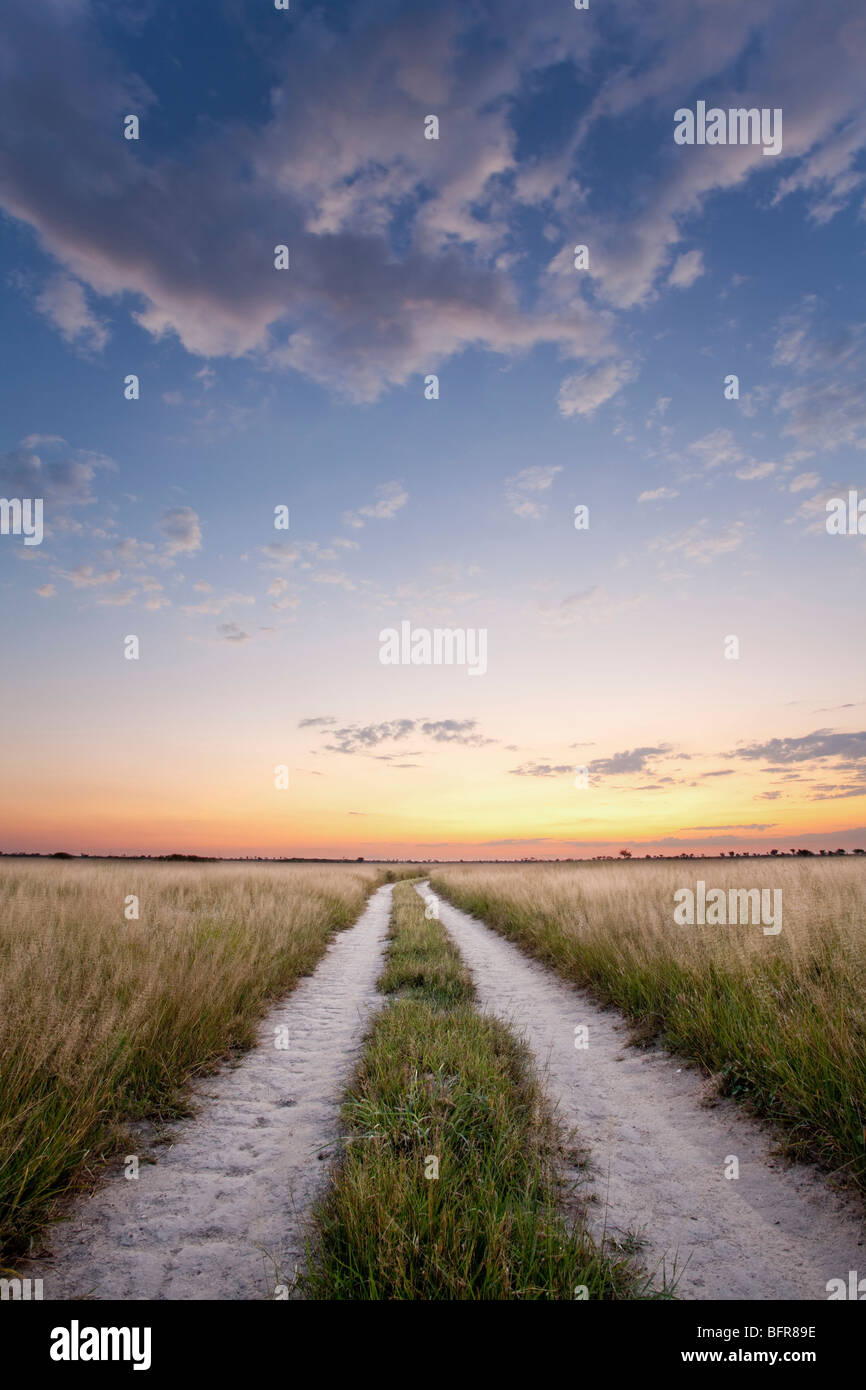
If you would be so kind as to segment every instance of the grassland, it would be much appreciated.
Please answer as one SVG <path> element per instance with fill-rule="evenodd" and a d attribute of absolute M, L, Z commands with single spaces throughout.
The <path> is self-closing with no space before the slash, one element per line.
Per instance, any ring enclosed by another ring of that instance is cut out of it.
<path fill-rule="evenodd" d="M 252 1045 L 257 1022 L 270 1004 L 316 966 L 331 933 L 353 921 L 382 872 L 370 865 L 160 865 L 143 863 L 57 863 L 5 860 L 0 868 L 0 1247 L 8 1257 L 21 1251 L 50 1214 L 54 1203 L 122 1142 L 124 1126 L 143 1117 L 166 1119 L 184 1111 L 184 1084 L 231 1052 Z M 139 899 L 139 920 L 125 918 L 125 902 L 133 895 Z"/>
<path fill-rule="evenodd" d="M 597 997 L 620 1007 L 635 1024 L 638 1039 L 659 1038 L 715 1075 L 721 1092 L 746 1099 L 780 1127 L 789 1153 L 816 1161 L 866 1192 L 866 865 L 856 860 L 801 861 L 765 859 L 742 861 L 632 862 L 627 864 L 447 866 L 430 875 L 433 890 L 478 917 Z M 761 926 L 681 926 L 674 924 L 674 891 L 694 888 L 699 878 L 709 887 L 781 888 L 783 896 L 783 929 L 778 935 L 764 935 Z"/>
<path fill-rule="evenodd" d="M 424 903 L 409 883 L 395 887 L 389 956 L 379 986 L 392 1000 L 375 1022 L 343 1111 L 348 1140 L 331 1189 L 317 1210 L 312 1263 L 306 1282 L 307 1295 L 324 1299 L 403 1300 L 573 1299 L 580 1285 L 593 1300 L 634 1297 L 638 1289 L 626 1258 L 603 1255 L 583 1231 L 569 1228 L 557 1210 L 557 1131 L 524 1046 L 498 1019 L 481 1015 L 474 1005 L 474 987 L 453 944 L 437 920 L 425 920 Z M 438 1161 L 438 1176 L 430 1176 L 432 1159 Z"/>

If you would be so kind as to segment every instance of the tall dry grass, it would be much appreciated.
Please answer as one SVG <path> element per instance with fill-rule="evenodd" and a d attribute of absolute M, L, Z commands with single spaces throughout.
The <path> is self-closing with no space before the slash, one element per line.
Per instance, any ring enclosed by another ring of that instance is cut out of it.
<path fill-rule="evenodd" d="M 857 859 L 806 861 L 787 859 L 646 862 L 563 865 L 446 866 L 431 874 L 431 885 L 454 903 L 475 914 L 599 998 L 622 1008 L 646 1039 L 655 1035 L 717 1076 L 721 1092 L 749 1099 L 757 1109 L 782 1127 L 790 1153 L 817 1160 L 866 1192 L 866 864 Z M 700 878 L 710 887 L 782 889 L 782 932 L 764 936 L 761 925 L 679 926 L 674 922 L 674 891 L 694 887 Z"/>
<path fill-rule="evenodd" d="M 60 863 L 5 860 L 0 863 L 0 1249 L 20 1252 L 50 1213 L 53 1201 L 121 1140 L 124 1123 L 144 1117 L 165 1118 L 183 1111 L 183 1085 L 233 1050 L 253 1044 L 257 1022 L 270 1003 L 316 966 L 331 932 L 352 922 L 382 873 L 371 865 L 170 865 L 141 862 Z M 123 905 L 130 894 L 139 897 L 140 920 L 125 920 Z"/>

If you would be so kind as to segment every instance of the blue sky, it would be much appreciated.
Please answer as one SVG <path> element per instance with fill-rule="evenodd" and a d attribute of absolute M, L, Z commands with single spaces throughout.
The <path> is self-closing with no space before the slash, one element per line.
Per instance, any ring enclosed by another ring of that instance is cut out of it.
<path fill-rule="evenodd" d="M 0 535 L 7 726 L 20 732 L 0 813 L 6 848 L 389 853 L 556 853 L 864 843 L 863 538 L 826 535 L 825 501 L 860 486 L 866 429 L 863 276 L 866 16 L 855 3 L 593 3 L 361 4 L 131 4 L 12 0 L 1 40 L 2 495 L 44 497 L 45 539 L 39 547 Z M 401 622 L 488 629 L 489 672 L 476 681 L 458 669 L 381 667 L 378 633 Z M 674 112 L 698 103 L 782 109 L 784 147 L 675 145 Z M 291 767 L 289 794 L 274 797 L 273 766 Z M 141 660 L 124 661 L 123 638 L 140 636 Z M 290 506 L 290 531 L 273 531 L 276 505 Z M 290 270 L 274 270 L 274 246 L 290 246 Z M 123 399 L 126 374 L 140 377 L 140 400 Z M 590 507 L 589 530 L 573 528 L 575 505 Z M 128 114 L 140 118 L 139 140 L 122 138 Z M 589 269 L 574 269 L 575 245 L 589 246 Z M 739 400 L 723 397 L 728 373 L 740 377 Z M 590 787 L 575 789 L 575 766 L 591 767 Z M 439 375 L 439 399 L 424 399 L 427 374 Z M 424 140 L 427 115 L 439 117 L 439 140 Z M 739 636 L 739 660 L 724 658 L 727 635 Z"/>

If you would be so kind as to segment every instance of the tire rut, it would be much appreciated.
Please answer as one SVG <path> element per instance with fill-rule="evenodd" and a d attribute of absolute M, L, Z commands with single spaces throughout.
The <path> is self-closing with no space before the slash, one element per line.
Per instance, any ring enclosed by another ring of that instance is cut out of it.
<path fill-rule="evenodd" d="M 640 1255 L 658 1287 L 665 1272 L 676 1273 L 676 1297 L 689 1299 L 826 1300 L 826 1282 L 864 1266 L 862 1209 L 833 1193 L 815 1169 L 771 1157 L 768 1133 L 729 1100 L 704 1105 L 705 1084 L 700 1072 L 660 1049 L 644 1051 L 628 1047 L 630 1026 L 620 1013 L 603 1007 L 478 920 L 440 899 L 439 915 L 473 974 L 481 1006 L 506 1020 L 525 1036 L 544 1074 L 560 1119 L 592 1153 L 589 1226 L 598 1239 L 605 1231 L 621 1239 L 638 1232 L 644 1241 Z M 579 1024 L 588 1026 L 588 1048 L 577 1050 L 574 1031 Z M 730 1156 L 738 1158 L 739 1178 L 730 1180 L 723 1175 Z"/>
<path fill-rule="evenodd" d="M 331 1151 L 339 1139 L 339 1114 L 344 1090 L 372 1013 L 383 1001 L 376 991 L 388 928 L 392 885 L 377 890 L 356 923 L 335 935 L 315 970 L 262 1019 L 258 1044 L 233 1065 L 195 1085 L 192 1096 L 201 1104 L 195 1116 L 172 1127 L 171 1147 L 151 1148 L 134 1181 L 115 1168 L 105 1174 L 92 1194 L 74 1204 L 70 1218 L 48 1229 L 49 1255 L 27 1271 L 43 1279 L 45 1299 L 82 1298 L 138 1300 L 249 1300 L 273 1297 L 276 1284 L 292 1285 L 295 1271 L 305 1259 L 305 1219 L 327 1181 Z M 288 1049 L 274 1046 L 278 1028 L 288 1028 Z"/>

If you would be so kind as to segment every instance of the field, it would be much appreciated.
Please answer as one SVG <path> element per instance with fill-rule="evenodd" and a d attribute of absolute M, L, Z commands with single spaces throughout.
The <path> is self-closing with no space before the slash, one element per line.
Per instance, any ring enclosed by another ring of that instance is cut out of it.
<path fill-rule="evenodd" d="M 442 867 L 431 874 L 431 886 L 455 904 L 480 917 L 565 976 L 622 1009 L 635 1024 L 638 1039 L 662 1038 L 669 1047 L 695 1060 L 715 1076 L 723 1093 L 745 1098 L 782 1128 L 789 1153 L 815 1160 L 861 1190 L 866 1189 L 866 864 L 853 858 L 803 861 L 790 859 L 609 863 L 580 865 L 471 865 Z M 763 888 L 782 891 L 782 931 L 765 935 L 762 925 L 678 925 L 674 919 L 674 892 L 695 887 L 699 879 L 709 888 Z"/>
<path fill-rule="evenodd" d="M 383 874 L 374 867 L 252 864 L 165 865 L 140 862 L 61 863 L 5 860 L 0 867 L 0 1248 L 14 1252 L 40 1227 L 55 1200 L 122 1141 L 124 1125 L 145 1116 L 164 1120 L 184 1111 L 183 1083 L 254 1040 L 256 1023 L 270 1003 L 316 967 L 331 933 L 352 921 Z M 138 919 L 125 919 L 125 903 L 138 897 Z"/>
<path fill-rule="evenodd" d="M 200 1296 L 181 1263 L 191 1250 L 207 1282 L 220 1259 L 221 1297 L 255 1297 L 247 1219 L 270 1211 L 269 1248 L 279 1247 L 290 1295 L 335 1299 L 564 1299 L 582 1286 L 594 1300 L 670 1296 L 667 1282 L 650 1287 L 631 1260 L 630 1228 L 613 1244 L 580 1223 L 562 1177 L 577 1149 L 591 1155 L 600 1136 L 566 1135 L 553 1113 L 545 1047 L 512 1028 L 505 995 L 524 962 L 496 933 L 545 964 L 534 995 L 559 1041 L 571 1032 L 573 1005 L 557 974 L 624 1012 L 638 1047 L 655 1041 L 706 1069 L 716 1087 L 768 1117 L 790 1155 L 816 1161 L 856 1196 L 866 1188 L 866 864 L 837 859 L 441 866 L 429 873 L 442 921 L 404 879 L 425 876 L 413 866 L 6 861 L 0 867 L 0 1232 L 8 1270 L 42 1248 L 40 1235 L 73 1194 L 94 1181 L 106 1202 L 89 1206 L 54 1270 L 62 1288 L 78 1288 L 82 1239 L 91 1252 L 87 1289 L 127 1279 L 125 1297 L 161 1297 L 160 1221 L 167 1221 L 178 1262 L 167 1267 L 180 1297 Z M 174 1156 L 158 1151 L 161 1131 L 190 1113 L 189 1083 L 227 1061 L 259 1057 L 267 1048 L 265 1090 L 240 1082 L 240 1102 L 214 1132 L 188 1120 Z M 679 924 L 674 894 L 710 889 L 769 889 L 774 921 L 726 925 Z M 278 999 L 297 1021 L 298 1049 L 281 1064 L 259 1033 L 260 1020 Z M 668 1210 L 661 1180 L 681 1141 L 673 1131 L 655 1132 L 655 1222 Z M 162 1176 L 121 1186 L 120 1202 L 109 1189 L 129 1148 Z M 129 1221 L 153 1249 L 153 1293 L 143 1293 L 139 1247 L 119 1240 Z M 479 972 L 484 938 L 509 956 L 499 976 L 485 967 L 483 1008 Z M 631 1120 L 636 1095 L 607 1078 L 616 1122 Z M 578 1058 L 568 1037 L 559 1098 L 576 1085 Z M 190 1172 L 207 1217 L 193 1214 L 181 1172 Z M 728 1206 L 715 1203 L 716 1238 L 724 1238 Z M 798 1286 L 814 1297 L 825 1276 L 811 1273 Z M 651 1110 L 664 1078 L 647 1072 Z M 468 911 L 494 929 L 489 933 L 445 904 Z M 679 1181 L 701 1182 L 703 1157 Z M 768 1259 L 785 1286 L 785 1254 Z M 424 1175 L 431 1156 L 442 1166 L 436 1182 Z M 307 1194 L 289 1213 L 288 1191 Z M 266 1153 L 253 1134 L 273 1136 Z M 234 1203 L 221 1211 L 225 1183 Z"/>

